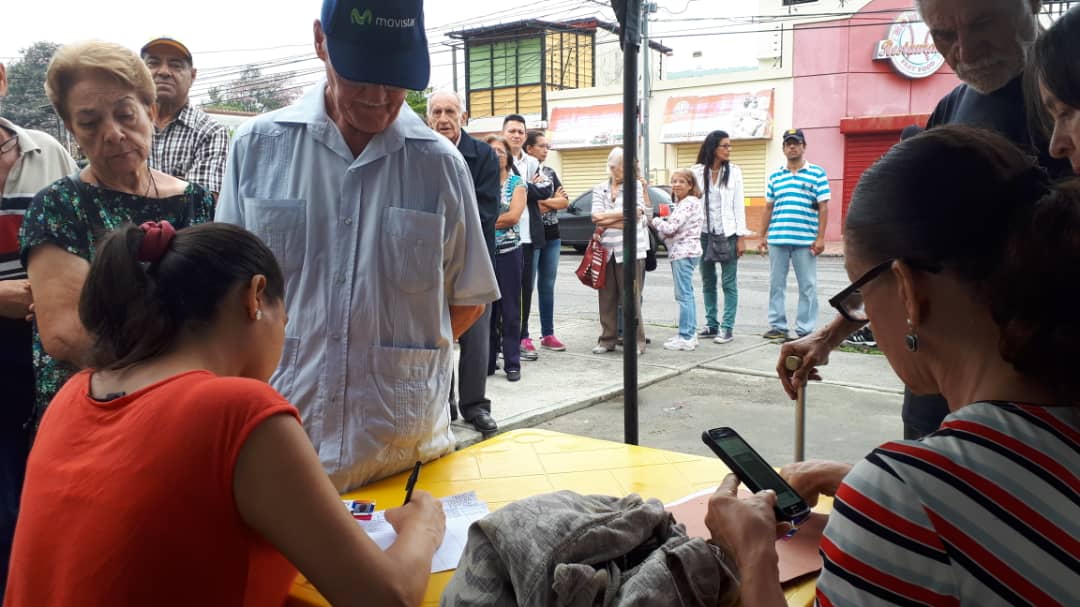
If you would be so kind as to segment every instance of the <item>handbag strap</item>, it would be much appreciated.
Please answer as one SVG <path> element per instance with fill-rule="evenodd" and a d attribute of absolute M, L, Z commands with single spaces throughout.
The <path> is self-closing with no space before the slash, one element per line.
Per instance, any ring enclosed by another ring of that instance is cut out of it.
<path fill-rule="evenodd" d="M 705 205 L 705 215 L 707 227 L 707 233 L 711 235 L 712 234 L 711 225 L 711 216 L 709 198 L 709 193 L 711 189 L 711 183 L 709 177 L 709 167 L 706 163 L 703 167 L 704 195 Z"/>

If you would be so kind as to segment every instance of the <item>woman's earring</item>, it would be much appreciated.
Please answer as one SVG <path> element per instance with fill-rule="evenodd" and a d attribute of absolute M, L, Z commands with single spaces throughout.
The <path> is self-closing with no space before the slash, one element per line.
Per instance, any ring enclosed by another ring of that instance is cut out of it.
<path fill-rule="evenodd" d="M 255 318 L 257 321 L 262 319 L 263 314 L 262 313 L 261 309 L 257 309 L 255 316 Z"/>
<path fill-rule="evenodd" d="M 907 321 L 909 331 L 905 338 L 906 347 L 911 352 L 918 352 L 919 348 L 919 340 L 916 331 L 909 318 Z"/>

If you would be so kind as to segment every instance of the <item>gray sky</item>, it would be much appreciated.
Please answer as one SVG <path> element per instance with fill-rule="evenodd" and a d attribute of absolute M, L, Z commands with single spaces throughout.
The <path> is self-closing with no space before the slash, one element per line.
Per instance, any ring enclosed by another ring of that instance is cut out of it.
<path fill-rule="evenodd" d="M 196 98 L 211 86 L 228 83 L 245 64 L 277 60 L 277 65 L 263 65 L 264 74 L 296 69 L 292 84 L 304 87 L 317 79 L 321 64 L 313 57 L 311 25 L 320 12 L 321 0 L 281 0 L 270 5 L 246 0 L 184 0 L 178 3 L 161 4 L 139 0 L 4 0 L 5 33 L 0 39 L 0 61 L 9 62 L 18 56 L 21 49 L 40 39 L 63 43 L 89 38 L 109 40 L 137 50 L 147 40 L 162 34 L 178 38 L 192 50 L 199 73 L 191 94 Z M 444 45 L 446 31 L 531 18 L 553 19 L 583 16 L 595 16 L 615 21 L 608 1 L 588 0 L 426 0 L 425 13 L 432 53 L 432 86 L 440 88 L 452 85 L 451 54 Z M 719 18 L 752 14 L 757 8 L 757 0 L 658 0 L 661 10 L 654 15 L 653 31 L 660 36 L 665 32 L 714 31 L 727 23 Z M 754 45 L 730 44 L 732 52 L 723 54 L 736 64 L 743 63 L 752 55 Z M 664 40 L 678 52 L 702 45 L 700 37 Z M 734 36 L 712 37 L 715 42 L 734 43 Z"/>

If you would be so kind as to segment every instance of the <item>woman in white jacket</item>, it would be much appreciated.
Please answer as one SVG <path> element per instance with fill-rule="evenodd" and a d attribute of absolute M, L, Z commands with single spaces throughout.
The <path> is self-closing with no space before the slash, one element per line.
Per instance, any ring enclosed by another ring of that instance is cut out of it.
<path fill-rule="evenodd" d="M 715 343 L 727 343 L 731 341 L 738 303 L 737 264 L 745 249 L 744 236 L 751 234 L 746 222 L 742 172 L 738 166 L 730 161 L 732 144 L 727 132 L 716 130 L 708 135 L 700 148 L 696 164 L 691 169 L 704 194 L 705 220 L 702 233 L 702 248 L 706 248 L 706 232 L 722 235 L 727 239 L 728 258 L 720 262 L 710 261 L 703 255 L 700 267 L 703 284 L 706 326 L 698 336 L 714 338 Z M 718 320 L 717 265 L 720 265 L 724 303 L 722 320 Z"/>

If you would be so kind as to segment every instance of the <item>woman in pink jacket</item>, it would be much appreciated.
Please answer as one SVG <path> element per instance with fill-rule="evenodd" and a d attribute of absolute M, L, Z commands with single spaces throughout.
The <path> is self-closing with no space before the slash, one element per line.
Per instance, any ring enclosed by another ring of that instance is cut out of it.
<path fill-rule="evenodd" d="M 671 183 L 674 204 L 670 213 L 663 217 L 654 217 L 650 222 L 664 240 L 672 268 L 675 298 L 679 306 L 679 333 L 664 344 L 666 350 L 692 351 L 697 347 L 696 330 L 696 307 L 693 286 L 693 276 L 702 254 L 702 248 L 700 235 L 704 218 L 701 198 L 702 192 L 693 173 L 685 168 L 672 172 Z"/>

